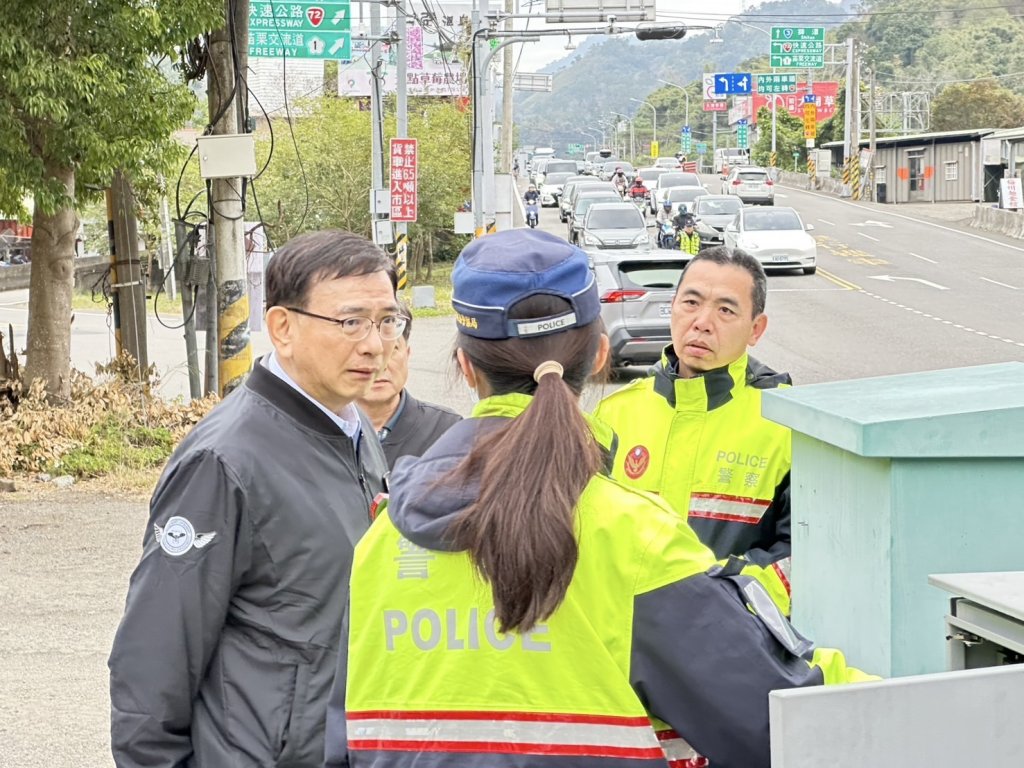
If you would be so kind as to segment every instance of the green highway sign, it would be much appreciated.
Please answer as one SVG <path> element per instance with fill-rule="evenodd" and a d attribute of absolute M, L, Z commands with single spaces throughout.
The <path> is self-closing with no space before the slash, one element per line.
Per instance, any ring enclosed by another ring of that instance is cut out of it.
<path fill-rule="evenodd" d="M 351 60 L 350 34 L 351 24 L 350 2 L 264 2 L 256 0 L 250 4 L 249 21 L 249 44 L 248 53 L 250 57 L 334 60 Z"/>
<path fill-rule="evenodd" d="M 698 154 L 703 155 L 707 152 L 708 146 L 706 142 L 696 142 L 696 150 Z"/>
<path fill-rule="evenodd" d="M 584 150 L 584 145 L 580 143 L 571 143 L 567 145 L 567 150 L 569 154 L 583 154 Z"/>
<path fill-rule="evenodd" d="M 755 89 L 758 94 L 765 95 L 795 93 L 797 89 L 797 74 L 755 73 Z"/>
<path fill-rule="evenodd" d="M 825 42 L 824 27 L 771 27 L 770 66 L 774 68 L 824 68 L 824 50 Z"/>

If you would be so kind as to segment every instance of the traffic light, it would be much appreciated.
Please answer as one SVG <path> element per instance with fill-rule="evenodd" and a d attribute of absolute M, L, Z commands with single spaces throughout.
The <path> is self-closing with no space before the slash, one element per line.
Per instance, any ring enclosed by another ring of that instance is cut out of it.
<path fill-rule="evenodd" d="M 635 28 L 635 35 L 637 39 L 642 41 L 655 40 L 677 40 L 685 37 L 687 30 L 686 25 L 676 25 L 678 26 L 641 27 Z"/>

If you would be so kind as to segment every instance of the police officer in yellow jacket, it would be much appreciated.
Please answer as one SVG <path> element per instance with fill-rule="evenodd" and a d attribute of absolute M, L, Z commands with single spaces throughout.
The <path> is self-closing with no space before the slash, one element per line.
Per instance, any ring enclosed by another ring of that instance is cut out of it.
<path fill-rule="evenodd" d="M 758 261 L 744 252 L 719 246 L 701 251 L 685 268 L 673 302 L 671 318 L 672 343 L 650 377 L 638 380 L 603 399 L 594 414 L 613 429 L 621 441 L 612 476 L 630 486 L 656 493 L 688 520 L 695 533 L 721 558 L 738 555 L 750 564 L 745 572 L 759 578 L 785 613 L 789 613 L 791 431 L 761 417 L 761 391 L 790 384 L 788 375 L 774 372 L 748 356 L 747 349 L 757 343 L 765 330 L 766 276 Z"/>
<path fill-rule="evenodd" d="M 470 418 L 455 425 L 421 457 L 400 458 L 393 473 L 390 498 L 357 548 L 350 589 L 350 604 L 327 721 L 326 766 L 441 768 L 627 768 L 707 765 L 729 768 L 769 768 L 768 691 L 866 678 L 834 651 L 815 648 L 792 629 L 757 582 L 720 566 L 684 520 L 656 497 L 627 488 L 607 476 L 614 436 L 580 410 L 577 399 L 589 375 L 606 361 L 609 343 L 602 330 L 597 289 L 584 252 L 539 230 L 516 230 L 479 239 L 462 251 L 453 274 L 453 300 L 458 325 L 457 360 L 463 376 L 482 398 Z"/>

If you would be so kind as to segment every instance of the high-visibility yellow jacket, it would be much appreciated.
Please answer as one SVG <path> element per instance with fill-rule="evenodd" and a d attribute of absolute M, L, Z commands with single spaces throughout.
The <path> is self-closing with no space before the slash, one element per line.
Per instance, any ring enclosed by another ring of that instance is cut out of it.
<path fill-rule="evenodd" d="M 680 249 L 685 253 L 689 255 L 697 255 L 700 249 L 701 242 L 699 234 L 695 231 L 688 235 L 684 230 L 679 231 L 680 245 Z"/>
<path fill-rule="evenodd" d="M 592 478 L 576 508 L 579 557 L 568 592 L 553 615 L 527 632 L 502 635 L 495 627 L 490 585 L 478 576 L 467 553 L 453 550 L 446 534 L 451 523 L 478 495 L 474 482 L 455 487 L 436 483 L 460 462 L 476 439 L 529 407 L 530 396 L 509 395 L 482 400 L 470 418 L 453 426 L 423 457 L 399 459 L 393 477 L 390 501 L 357 547 L 351 580 L 350 609 L 327 719 L 326 765 L 386 768 L 411 764 L 460 768 L 665 766 L 667 746 L 675 765 L 696 765 L 698 751 L 723 768 L 769 768 L 768 699 L 769 690 L 866 679 L 835 651 L 815 650 L 789 626 L 756 581 L 721 570 L 684 520 L 656 498 L 627 488 L 602 474 Z M 656 736 L 653 717 L 662 729 Z"/>
<path fill-rule="evenodd" d="M 612 428 L 620 440 L 612 472 L 615 478 L 632 487 L 656 493 L 679 513 L 687 517 L 696 534 L 720 557 L 739 556 L 752 563 L 746 572 L 761 581 L 785 614 L 789 614 L 790 532 L 789 476 L 791 465 L 791 434 L 789 429 L 761 417 L 761 390 L 791 383 L 787 374 L 778 374 L 744 355 L 730 365 L 690 379 L 676 377 L 677 358 L 670 345 L 652 376 L 635 381 L 605 398 L 594 411 L 597 418 Z"/>

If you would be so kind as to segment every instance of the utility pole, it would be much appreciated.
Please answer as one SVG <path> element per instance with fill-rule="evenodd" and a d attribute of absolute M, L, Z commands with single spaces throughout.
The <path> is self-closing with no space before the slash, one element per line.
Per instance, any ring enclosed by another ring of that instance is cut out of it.
<path fill-rule="evenodd" d="M 846 40 L 847 47 L 846 76 L 846 87 L 844 105 L 844 167 L 848 167 L 852 153 L 851 149 L 852 143 L 852 119 L 855 113 L 854 104 L 856 100 L 855 81 L 854 41 L 852 37 Z"/>
<path fill-rule="evenodd" d="M 370 26 L 371 116 L 371 184 L 374 192 L 383 189 L 382 107 L 383 89 L 379 41 L 381 30 L 381 5 L 376 2 L 370 2 Z"/>
<path fill-rule="evenodd" d="M 407 79 L 408 50 L 407 39 L 407 15 L 405 0 L 396 0 L 396 14 L 395 27 L 397 34 L 397 63 L 396 72 L 397 80 L 396 103 L 396 138 L 405 138 L 408 134 Z M 408 278 L 408 224 L 404 222 L 395 222 L 395 253 L 398 276 L 398 290 L 406 289 Z"/>
<path fill-rule="evenodd" d="M 874 177 L 876 142 L 875 89 L 875 72 L 873 66 L 870 73 L 869 88 L 868 119 L 869 123 L 868 127 L 869 137 L 869 151 L 870 163 L 868 171 L 869 200 L 875 201 L 876 194 Z"/>
<path fill-rule="evenodd" d="M 137 381 L 141 383 L 145 380 L 145 372 L 148 367 L 147 337 L 145 313 L 146 300 L 145 289 L 138 252 L 138 237 L 135 198 L 129 182 L 124 176 L 122 171 L 117 170 L 107 194 L 108 224 L 111 263 L 110 269 L 116 348 L 118 356 L 123 352 L 129 354 L 136 362 Z"/>
<path fill-rule="evenodd" d="M 494 107 L 492 73 L 489 64 L 491 60 L 488 56 L 486 65 L 480 68 L 482 103 L 483 107 L 482 114 L 481 136 L 483 153 L 482 160 L 483 184 L 483 212 L 485 219 L 485 227 L 495 220 L 495 146 L 493 132 L 495 110 Z M 489 0 L 478 0 L 481 17 L 480 21 L 482 30 L 488 26 Z M 486 57 L 490 52 L 490 43 L 481 41 L 481 53 Z"/>
<path fill-rule="evenodd" d="M 512 170 L 513 136 L 513 100 L 514 92 L 513 85 L 514 69 L 512 51 L 511 47 L 507 47 L 503 52 L 503 83 L 501 172 L 510 174 Z M 513 29 L 513 21 L 511 16 L 515 11 L 515 0 L 505 0 L 504 10 L 510 16 L 504 20 L 504 31 L 509 34 Z"/>
<path fill-rule="evenodd" d="M 219 395 L 225 396 L 243 383 L 252 367 L 252 351 L 249 327 L 249 306 L 245 256 L 242 181 L 240 177 L 212 179 L 210 204 L 216 280 L 216 305 L 217 387 Z M 247 98 L 244 69 L 248 43 L 249 0 L 225 0 L 226 26 L 209 34 L 210 75 L 208 79 L 208 101 L 213 135 L 231 135 L 240 133 L 238 100 Z"/>

